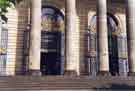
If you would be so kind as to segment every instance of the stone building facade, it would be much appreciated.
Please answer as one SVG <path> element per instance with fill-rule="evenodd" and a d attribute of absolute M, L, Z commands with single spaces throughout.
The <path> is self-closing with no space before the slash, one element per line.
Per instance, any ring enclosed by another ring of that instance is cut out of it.
<path fill-rule="evenodd" d="M 10 11 L 6 14 L 7 20 L 6 22 L 3 18 L 3 25 L 1 33 L 1 50 L 0 61 L 1 59 L 0 68 L 0 75 L 18 75 L 22 74 L 37 75 L 87 75 L 93 76 L 102 75 L 111 75 L 115 76 L 117 75 L 121 76 L 134 75 L 135 69 L 135 59 L 134 55 L 135 49 L 135 35 L 134 31 L 135 27 L 135 11 L 134 13 L 135 5 L 135 0 L 82 0 L 31 0 L 31 2 L 24 0 L 18 4 L 14 5 L 8 9 Z"/>

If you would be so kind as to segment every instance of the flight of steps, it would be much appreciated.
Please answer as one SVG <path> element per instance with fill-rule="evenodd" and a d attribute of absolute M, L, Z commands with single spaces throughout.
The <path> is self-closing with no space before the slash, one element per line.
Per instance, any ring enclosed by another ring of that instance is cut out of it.
<path fill-rule="evenodd" d="M 135 77 L 95 77 L 97 78 L 85 76 L 80 77 L 70 76 L 45 76 L 41 77 L 35 76 L 15 76 L 13 77 L 0 77 L 0 91 L 49 91 L 55 91 L 53 90 L 62 91 L 132 91 L 130 90 L 135 91 Z"/>

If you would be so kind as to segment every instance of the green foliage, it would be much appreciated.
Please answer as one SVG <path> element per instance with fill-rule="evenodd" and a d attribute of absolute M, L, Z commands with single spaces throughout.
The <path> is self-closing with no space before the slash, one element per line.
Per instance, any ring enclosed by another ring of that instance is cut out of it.
<path fill-rule="evenodd" d="M 7 12 L 7 8 L 11 6 L 10 0 L 0 0 L 0 10 L 1 8 L 0 14 L 6 13 Z"/>
<path fill-rule="evenodd" d="M 11 3 L 16 4 L 20 2 L 22 0 L 0 0 L 0 7 L 1 11 L 0 9 L 0 15 L 1 15 L 7 12 L 7 8 L 11 6 Z"/>

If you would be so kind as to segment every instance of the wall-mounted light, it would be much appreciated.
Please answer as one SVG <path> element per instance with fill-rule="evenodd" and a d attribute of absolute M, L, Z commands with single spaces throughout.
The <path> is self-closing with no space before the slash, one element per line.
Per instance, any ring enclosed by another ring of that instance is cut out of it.
<path fill-rule="evenodd" d="M 32 30 L 31 29 L 31 24 L 27 24 L 26 29 L 28 31 Z"/>

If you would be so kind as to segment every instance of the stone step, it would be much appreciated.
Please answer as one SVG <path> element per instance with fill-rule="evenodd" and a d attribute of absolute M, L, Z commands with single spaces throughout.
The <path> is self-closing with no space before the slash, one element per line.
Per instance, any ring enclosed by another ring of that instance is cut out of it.
<path fill-rule="evenodd" d="M 25 91 L 41 90 L 58 90 L 62 89 L 61 90 L 65 89 L 69 90 L 82 89 L 134 89 L 135 91 L 135 77 L 125 77 L 127 78 L 121 77 L 96 77 L 94 78 L 86 76 L 81 77 L 77 77 L 59 76 L 46 76 L 42 77 L 28 76 L 17 76 L 13 77 L 0 77 L 0 91 L 5 91 L 3 90 L 11 91 L 11 90 L 15 91 L 16 89 L 20 91 L 21 90 Z"/>

